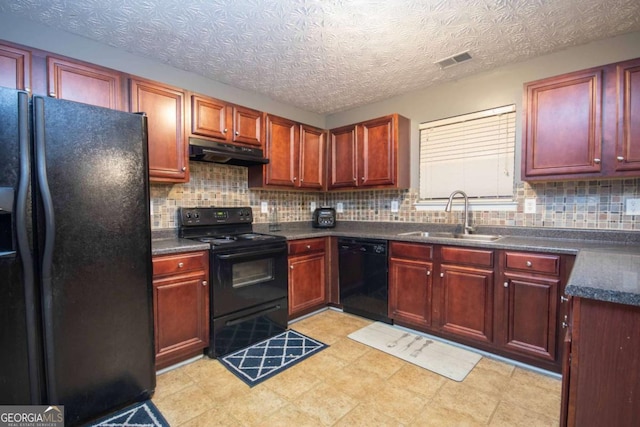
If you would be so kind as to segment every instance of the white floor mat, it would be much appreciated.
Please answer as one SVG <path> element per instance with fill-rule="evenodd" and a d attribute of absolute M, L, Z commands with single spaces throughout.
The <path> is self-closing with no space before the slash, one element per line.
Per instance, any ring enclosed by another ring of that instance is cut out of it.
<path fill-rule="evenodd" d="M 456 347 L 416 334 L 408 332 L 380 322 L 376 322 L 349 335 L 349 338 L 441 375 L 456 381 L 462 381 L 480 360 L 482 355 Z"/>

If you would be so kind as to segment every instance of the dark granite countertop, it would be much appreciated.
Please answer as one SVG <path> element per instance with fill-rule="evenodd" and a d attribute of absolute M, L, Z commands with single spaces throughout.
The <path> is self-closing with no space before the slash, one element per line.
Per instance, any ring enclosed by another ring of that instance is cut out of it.
<path fill-rule="evenodd" d="M 399 235 L 410 231 L 458 231 L 454 226 L 442 224 L 342 221 L 334 229 L 314 229 L 309 222 L 282 223 L 280 231 L 270 232 L 267 224 L 254 224 L 254 231 L 285 236 L 289 240 L 330 236 L 366 238 L 488 248 L 578 255 L 565 292 L 570 295 L 624 304 L 640 305 L 640 267 L 631 267 L 640 264 L 640 232 L 599 230 L 479 226 L 476 233 L 505 236 L 495 241 L 480 241 Z M 154 255 L 202 250 L 206 250 L 208 245 L 177 237 L 174 229 L 153 232 L 152 250 Z"/>

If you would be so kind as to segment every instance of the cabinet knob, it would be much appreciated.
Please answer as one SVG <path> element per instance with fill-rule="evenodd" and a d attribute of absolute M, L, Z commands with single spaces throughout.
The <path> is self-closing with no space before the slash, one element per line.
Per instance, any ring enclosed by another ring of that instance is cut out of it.
<path fill-rule="evenodd" d="M 185 265 L 184 264 L 183 262 L 179 262 L 178 265 L 179 268 L 181 268 Z"/>
<path fill-rule="evenodd" d="M 427 276 L 430 276 L 431 275 L 431 271 L 428 270 L 426 273 Z"/>
<path fill-rule="evenodd" d="M 306 245 L 307 250 L 308 249 L 311 249 L 311 245 Z"/>
<path fill-rule="evenodd" d="M 506 280 L 503 284 L 504 287 L 507 288 L 508 288 L 509 284 Z"/>
<path fill-rule="evenodd" d="M 361 177 L 361 181 L 365 182 L 363 181 L 365 181 L 365 177 L 363 177 L 365 176 Z"/>
<path fill-rule="evenodd" d="M 239 135 L 239 131 L 235 131 L 235 134 L 236 136 Z"/>
<path fill-rule="evenodd" d="M 50 97 L 54 97 L 54 98 L 56 97 L 56 93 L 54 92 L 50 92 L 49 95 Z"/>
<path fill-rule="evenodd" d="M 293 264 L 292 266 L 291 264 L 290 269 L 293 270 L 294 268 Z"/>
<path fill-rule="evenodd" d="M 293 178 L 294 183 L 297 179 L 297 177 L 293 177 Z"/>
<path fill-rule="evenodd" d="M 184 166 L 180 169 L 183 171 L 186 171 L 186 166 Z"/>
<path fill-rule="evenodd" d="M 622 162 L 625 160 L 623 156 L 617 156 L 617 161 Z"/>
<path fill-rule="evenodd" d="M 227 127 L 226 129 L 225 127 L 223 130 L 223 133 L 227 133 L 228 131 Z"/>
<path fill-rule="evenodd" d="M 563 321 L 562 323 L 562 327 L 563 329 L 568 327 L 568 323 Z"/>
<path fill-rule="evenodd" d="M 26 92 L 31 92 L 31 89 L 27 87 L 24 89 Z"/>
<path fill-rule="evenodd" d="M 601 163 L 601 159 L 599 158 L 594 158 L 594 162 L 595 164 L 599 164 Z"/>
<path fill-rule="evenodd" d="M 202 286 L 207 286 L 208 285 L 207 281 L 202 281 Z"/>
<path fill-rule="evenodd" d="M 444 272 L 440 273 L 440 277 L 443 278 L 444 278 L 444 273 L 442 273 Z"/>
<path fill-rule="evenodd" d="M 532 262 L 530 261 L 526 261 L 526 266 L 528 267 L 532 267 Z"/>
<path fill-rule="evenodd" d="M 568 302 L 569 300 L 569 298 L 563 296 L 562 295 L 560 299 L 561 303 Z"/>

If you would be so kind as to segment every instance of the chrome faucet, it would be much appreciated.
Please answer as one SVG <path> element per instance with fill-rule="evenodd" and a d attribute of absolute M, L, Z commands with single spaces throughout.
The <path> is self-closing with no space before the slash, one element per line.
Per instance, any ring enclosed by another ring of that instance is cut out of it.
<path fill-rule="evenodd" d="M 450 195 L 447 203 L 445 207 L 445 212 L 450 212 L 451 210 L 453 199 L 456 194 L 459 194 L 463 196 L 465 205 L 464 208 L 464 219 L 463 234 L 469 234 L 474 231 L 475 231 L 474 227 L 469 226 L 468 215 L 469 210 L 468 197 L 464 191 L 460 190 L 454 190 Z"/>

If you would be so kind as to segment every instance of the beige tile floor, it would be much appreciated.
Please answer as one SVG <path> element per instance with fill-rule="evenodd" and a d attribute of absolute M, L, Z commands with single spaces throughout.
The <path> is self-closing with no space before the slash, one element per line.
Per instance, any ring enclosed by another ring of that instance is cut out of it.
<path fill-rule="evenodd" d="M 205 358 L 158 376 L 154 402 L 172 426 L 465 426 L 557 426 L 560 409 L 560 380 L 484 357 L 462 383 L 453 381 L 351 340 L 346 335 L 371 323 L 365 319 L 332 310 L 327 310 L 292 324 L 291 328 L 329 344 L 327 349 L 252 388 L 248 387 L 215 360 Z"/>

